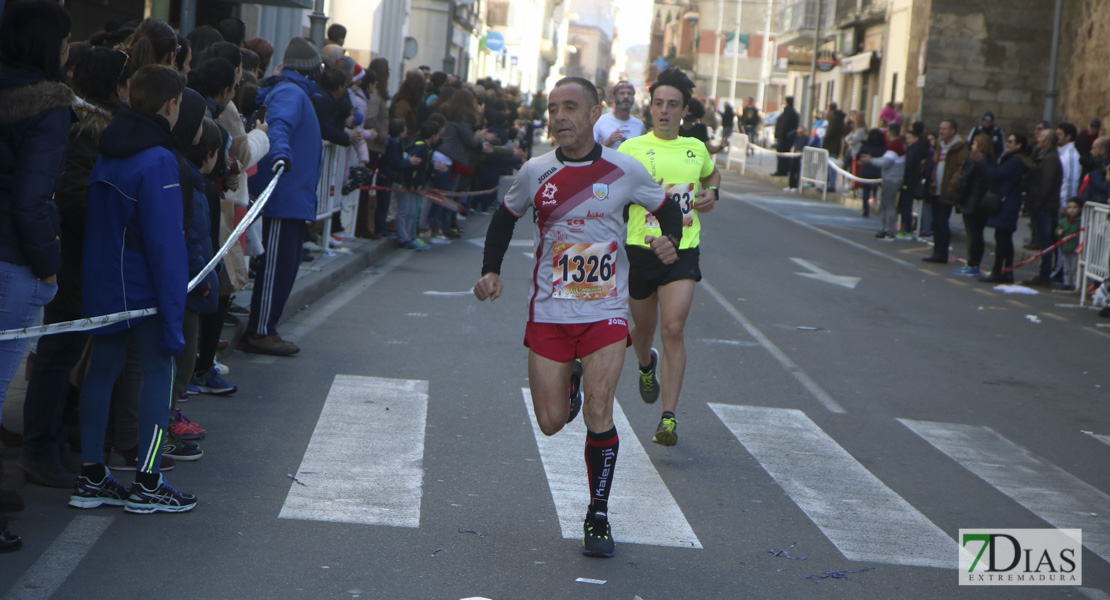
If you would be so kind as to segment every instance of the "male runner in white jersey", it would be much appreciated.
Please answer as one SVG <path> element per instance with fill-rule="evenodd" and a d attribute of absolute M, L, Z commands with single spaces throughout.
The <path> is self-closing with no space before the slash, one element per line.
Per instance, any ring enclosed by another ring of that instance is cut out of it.
<path fill-rule="evenodd" d="M 478 300 L 498 299 L 503 288 L 499 273 L 516 221 L 532 207 L 535 256 L 524 345 L 529 348 L 528 375 L 536 418 L 542 432 L 550 437 L 562 429 L 584 404 L 583 418 L 587 431 L 585 451 L 591 499 L 584 525 L 583 553 L 590 556 L 612 557 L 615 549 L 606 513 L 619 442 L 612 417 L 614 396 L 629 339 L 627 321 L 627 289 L 628 263 L 623 247 L 626 231 L 622 212 L 632 203 L 654 212 L 662 226 L 662 235 L 646 240 L 654 256 L 666 264 L 674 261 L 681 234 L 681 211 L 637 160 L 595 143 L 591 129 L 601 113 L 596 87 L 586 79 L 568 76 L 556 83 L 549 96 L 549 123 L 560 148 L 524 163 L 487 229 L 481 277 L 473 289 Z M 568 403 L 567 392 L 577 358 L 584 368 L 585 401 L 575 392 Z"/>
<path fill-rule="evenodd" d="M 637 137 L 644 134 L 644 124 L 640 119 L 631 116 L 630 112 L 634 104 L 635 88 L 631 83 L 625 80 L 621 80 L 613 87 L 613 109 L 609 112 L 602 115 L 593 126 L 594 141 L 610 148 L 617 149 L 624 140 Z"/>
<path fill-rule="evenodd" d="M 699 265 L 700 213 L 708 213 L 716 204 L 721 177 L 704 143 L 694 138 L 680 137 L 679 127 L 692 95 L 693 83 L 680 69 L 667 68 L 650 87 L 653 129 L 651 133 L 626 141 L 619 151 L 640 160 L 654 180 L 661 181 L 669 196 L 677 200 L 683 213 L 683 233 L 677 259 L 672 265 L 661 262 L 648 250 L 646 241 L 659 234 L 657 219 L 638 207 L 631 206 L 628 213 L 626 249 L 631 268 L 629 275 L 630 309 L 634 324 L 631 332 L 632 342 L 640 367 L 640 394 L 645 403 L 653 403 L 661 396 L 657 367 L 662 371 L 662 417 L 652 441 L 665 446 L 674 446 L 677 442 L 675 413 L 686 365 L 684 328 L 691 306 L 696 282 L 702 278 Z M 659 321 L 663 347 L 662 361 L 651 346 Z"/>

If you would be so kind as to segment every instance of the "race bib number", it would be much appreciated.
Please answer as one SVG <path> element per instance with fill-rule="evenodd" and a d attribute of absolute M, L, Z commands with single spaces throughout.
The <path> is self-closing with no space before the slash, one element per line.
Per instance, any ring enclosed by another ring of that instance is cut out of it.
<path fill-rule="evenodd" d="M 558 242 L 553 245 L 553 287 L 552 294 L 554 298 L 578 300 L 595 300 L 618 297 L 616 274 L 617 251 L 621 251 L 616 241 L 596 243 L 564 243 Z"/>
<path fill-rule="evenodd" d="M 693 226 L 693 206 L 697 199 L 695 195 L 695 184 L 665 184 L 664 186 L 667 198 L 672 200 L 679 204 L 683 215 L 683 228 Z M 652 228 L 659 228 L 658 222 L 652 213 L 647 212 L 645 219 L 645 226 Z"/>

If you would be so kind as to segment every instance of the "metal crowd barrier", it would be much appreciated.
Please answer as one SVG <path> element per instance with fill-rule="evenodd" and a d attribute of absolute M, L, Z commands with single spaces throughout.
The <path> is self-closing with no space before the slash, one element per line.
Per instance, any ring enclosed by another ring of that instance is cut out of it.
<path fill-rule="evenodd" d="M 316 217 L 317 222 L 322 221 L 322 230 L 319 245 L 326 254 L 330 254 L 329 241 L 333 227 L 332 220 L 336 211 L 351 206 L 357 213 L 357 190 L 350 195 L 344 196 L 341 191 L 346 179 L 349 167 L 353 165 L 355 160 L 349 148 L 324 141 L 320 174 L 316 194 L 317 198 Z M 353 218 L 352 223 L 356 222 Z"/>
<path fill-rule="evenodd" d="M 741 175 L 746 174 L 747 158 L 749 150 L 749 139 L 747 135 L 743 133 L 733 133 L 730 137 L 726 158 L 726 169 L 730 169 L 734 157 L 734 153 L 739 153 L 739 157 L 734 160 L 739 160 L 740 171 Z"/>
<path fill-rule="evenodd" d="M 1110 277 L 1110 217 L 1110 206 L 1090 202 L 1083 205 L 1081 220 L 1080 248 L 1081 248 L 1079 265 L 1082 275 L 1080 281 L 1080 307 L 1085 305 L 1089 280 L 1105 283 Z"/>
<path fill-rule="evenodd" d="M 801 184 L 808 182 L 821 188 L 823 201 L 827 199 L 828 185 L 828 173 L 829 157 L 828 150 L 808 146 L 803 149 L 802 156 L 802 161 L 799 182 Z"/>

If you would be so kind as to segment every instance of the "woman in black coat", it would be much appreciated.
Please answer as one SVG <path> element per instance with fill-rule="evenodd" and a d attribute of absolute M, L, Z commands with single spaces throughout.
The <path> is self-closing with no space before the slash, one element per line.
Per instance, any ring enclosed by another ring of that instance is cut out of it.
<path fill-rule="evenodd" d="M 906 151 L 903 184 L 899 201 L 899 208 L 902 218 L 902 231 L 895 237 L 901 239 L 912 239 L 914 230 L 913 217 L 913 205 L 916 198 L 924 199 L 925 181 L 930 171 L 929 146 L 924 134 L 924 124 L 917 120 L 906 136 L 906 140 L 909 144 Z"/>
<path fill-rule="evenodd" d="M 983 133 L 972 138 L 972 152 L 977 152 L 981 159 L 965 161 L 957 183 L 955 200 L 956 210 L 962 214 L 968 241 L 968 257 L 965 265 L 955 270 L 953 274 L 979 277 L 981 260 L 985 250 L 984 232 L 989 214 L 983 211 L 982 200 L 990 188 L 985 172 L 985 166 L 994 166 L 995 162 L 991 138 Z"/>
<path fill-rule="evenodd" d="M 1002 273 L 1013 264 L 1014 257 L 1013 234 L 1017 227 L 1021 211 L 1023 182 L 1025 177 L 1032 169 L 1033 165 L 1027 138 L 1021 134 L 1009 134 L 1005 141 L 1006 152 L 997 166 L 992 166 L 976 152 L 970 153 L 969 160 L 976 160 L 990 182 L 990 190 L 1002 199 L 1000 209 L 987 217 L 986 225 L 995 229 L 996 257 L 991 274 L 980 278 L 981 281 L 993 283 L 1014 283 L 1013 271 Z"/>
<path fill-rule="evenodd" d="M 68 135 L 73 115 L 74 94 L 61 82 L 68 51 L 70 19 L 65 9 L 54 0 L 19 0 L 7 7 L 0 22 L 0 289 L 5 290 L 0 302 L 0 330 L 29 327 L 35 323 L 41 310 L 57 292 L 56 277 L 62 263 L 57 210 L 51 198 L 56 183 L 62 172 Z M 0 341 L 0 406 L 28 341 L 24 338 Z M 6 524 L 0 517 L 0 552 L 19 550 L 22 540 L 7 533 Z M 22 510 L 21 497 L 8 492 L 0 492 L 0 510 Z"/>
<path fill-rule="evenodd" d="M 869 132 L 865 141 L 860 150 L 859 154 L 866 154 L 873 157 L 879 157 L 883 156 L 887 148 L 886 140 L 881 130 L 874 128 Z M 862 217 L 869 217 L 870 209 L 870 200 L 876 185 L 864 183 L 862 187 Z M 873 164 L 861 164 L 859 174 L 862 179 L 881 179 L 882 175 L 881 168 Z"/>
<path fill-rule="evenodd" d="M 79 96 L 74 106 L 78 119 L 71 125 L 65 156 L 65 171 L 55 190 L 55 199 L 60 218 L 61 268 L 57 275 L 58 290 L 54 299 L 45 307 L 44 322 L 49 324 L 79 319 L 81 311 L 81 273 L 89 175 L 100 154 L 99 145 L 102 133 L 122 104 L 118 95 L 127 60 L 125 53 L 106 47 L 94 47 L 75 67 L 72 77 L 74 92 Z M 77 331 L 54 334 L 39 339 L 24 402 L 23 444 L 19 464 L 29 481 L 49 487 L 73 487 L 77 479 L 64 466 L 67 436 L 62 423 L 69 387 L 69 373 L 79 360 L 89 338 L 89 333 Z"/>

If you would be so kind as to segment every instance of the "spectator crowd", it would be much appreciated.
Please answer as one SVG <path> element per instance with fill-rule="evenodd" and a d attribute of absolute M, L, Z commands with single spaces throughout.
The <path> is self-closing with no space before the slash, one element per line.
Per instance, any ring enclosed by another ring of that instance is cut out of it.
<path fill-rule="evenodd" d="M 313 259 L 307 248 L 341 245 L 348 237 L 392 239 L 399 247 L 418 252 L 459 237 L 468 214 L 490 210 L 502 174 L 511 173 L 530 153 L 537 116 L 518 90 L 491 79 L 470 83 L 423 66 L 406 72 L 398 89 L 389 93 L 390 64 L 380 57 L 360 66 L 344 49 L 345 28 L 333 23 L 321 49 L 306 38 L 293 38 L 278 61 L 271 41 L 247 37 L 244 21 L 234 18 L 181 35 L 158 19 L 113 23 L 83 41 L 72 40 L 70 14 L 55 0 L 18 0 L 4 4 L 0 35 L 0 331 L 131 311 L 125 318 L 91 332 L 67 331 L 38 338 L 30 360 L 18 464 L 30 483 L 71 490 L 69 505 L 84 509 L 119 505 L 131 513 L 184 512 L 196 506 L 194 495 L 174 489 L 162 475 L 181 461 L 200 460 L 206 431 L 179 408 L 196 394 L 227 395 L 238 392 L 218 358 L 223 327 L 247 320 L 242 351 L 289 356 L 300 349 L 276 331 L 300 263 Z M 329 143 L 344 158 L 341 176 L 356 200 L 333 221 L 333 234 L 325 237 L 315 223 L 322 154 Z M 0 340 L 0 406 L 26 350 L 27 338 Z M 24 509 L 18 493 L 0 489 L 0 552 L 19 550 L 23 542 L 8 530 L 2 514 Z M 277 179 L 259 217 L 237 240 L 228 240 L 273 179 Z M 230 249 L 211 272 L 198 277 L 226 243 Z M 134 483 L 124 487 L 112 473 L 134 471 Z M 232 301 L 253 280 L 249 301 Z M 70 461 L 70 448 L 80 451 L 80 463 Z"/>
<path fill-rule="evenodd" d="M 978 124 L 963 133 L 957 118 L 943 118 L 931 132 L 921 120 L 905 126 L 901 103 L 888 103 L 880 113 L 877 126 L 869 129 L 866 115 L 856 111 L 845 114 L 834 101 L 815 118 L 812 130 L 802 126 L 791 96 L 775 121 L 775 150 L 780 153 L 774 175 L 789 177 L 786 191 L 798 192 L 801 157 L 782 154 L 799 153 L 808 145 L 828 150 L 830 164 L 842 165 L 862 181 L 852 183 L 851 193 L 862 196 L 862 217 L 869 218 L 873 204 L 879 204 L 882 219 L 875 237 L 883 241 L 924 239 L 932 242 L 933 252 L 922 260 L 943 265 L 953 260 L 950 223 L 953 212 L 960 215 L 967 238 L 967 248 L 957 260 L 961 263 L 954 275 L 973 277 L 988 283 L 1014 284 L 1015 237 L 1022 215 L 1029 217 L 1029 241 L 1023 248 L 1041 253 L 1037 275 L 1019 282 L 1027 286 L 1077 292 L 1080 216 L 1085 203 L 1107 204 L 1110 193 L 1110 136 L 1104 135 L 1100 118 L 1092 118 L 1082 131 L 1073 123 L 1041 121 L 1031 124 L 1030 133 L 1004 133 L 994 122 L 993 112 L 984 112 Z M 995 259 L 989 268 L 981 264 L 986 250 L 984 235 L 987 228 L 994 229 Z M 835 193 L 838 176 L 830 165 L 827 189 Z M 914 214 L 917 201 L 921 205 L 920 215 Z M 1110 306 L 1099 315 L 1110 317 Z"/>
<path fill-rule="evenodd" d="M 388 239 L 404 250 L 421 251 L 459 239 L 468 215 L 491 210 L 501 175 L 510 174 L 531 156 L 535 129 L 542 127 L 546 101 L 488 78 L 471 83 L 424 66 L 406 71 L 397 90 L 390 90 L 391 64 L 379 57 L 362 66 L 343 49 L 347 30 L 333 23 L 323 48 L 300 36 L 290 40 L 279 61 L 271 41 L 247 37 L 245 22 L 234 18 L 181 35 L 158 19 L 109 24 L 85 41 L 70 40 L 70 16 L 55 0 L 15 0 L 4 5 L 0 30 L 0 331 L 155 308 L 88 333 L 72 330 L 39 338 L 30 364 L 18 465 L 32 484 L 73 490 L 68 504 L 83 509 L 117 505 L 134 514 L 192 510 L 198 499 L 169 485 L 161 473 L 202 457 L 206 431 L 179 408 L 193 395 L 234 395 L 228 368 L 217 361 L 223 326 L 247 320 L 243 351 L 288 357 L 300 349 L 276 330 L 307 248 L 342 245 L 347 238 Z M 873 129 L 864 115 L 830 103 L 813 129 L 803 128 L 791 97 L 774 124 L 776 151 L 786 153 L 819 146 L 857 175 L 881 184 L 857 183 L 867 218 L 874 197 L 882 212 L 878 240 L 932 238 L 935 249 L 926 262 L 949 263 L 951 213 L 960 213 L 967 235 L 966 261 L 954 273 L 993 282 L 1013 282 L 1014 237 L 1022 212 L 1030 217 L 1033 248 L 1044 250 L 1078 230 L 1081 206 L 1110 197 L 1110 141 L 1095 118 L 1081 131 L 1069 123 L 1036 123 L 1030 135 L 1001 132 L 989 111 L 965 136 L 955 118 L 944 119 L 931 131 L 920 121 L 905 126 L 900 104 L 887 104 Z M 723 150 L 732 131 L 743 131 L 754 139 L 764 119 L 750 97 L 739 107 L 693 98 L 679 134 L 703 141 L 711 154 Z M 619 81 L 612 90 L 613 109 L 595 128 L 596 141 L 612 147 L 651 128 L 649 109 L 634 117 L 634 86 Z M 343 156 L 340 177 L 356 200 L 333 218 L 332 234 L 319 232 L 317 193 L 324 148 Z M 1076 288 L 1076 244 L 1071 241 L 1045 254 L 1028 286 Z M 0 340 L 0 407 L 27 347 L 27 339 Z M 276 183 L 261 213 L 214 268 L 189 289 L 275 178 Z M 800 160 L 780 156 L 777 171 L 797 191 Z M 18 550 L 22 543 L 0 516 L 0 552 Z M 17 493 L 0 489 L 0 513 L 24 509 Z M 986 228 L 994 229 L 995 259 L 990 269 L 983 268 Z M 125 488 L 112 473 L 135 472 L 133 485 Z M 249 300 L 233 300 L 253 280 Z M 914 218 L 914 201 L 924 202 L 919 224 Z M 80 450 L 80 464 L 70 463 L 70 447 Z"/>

